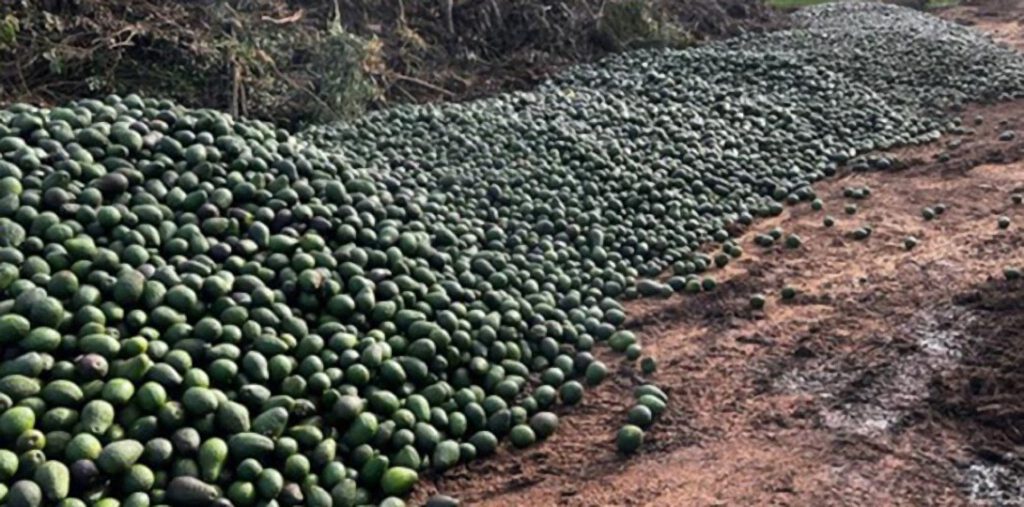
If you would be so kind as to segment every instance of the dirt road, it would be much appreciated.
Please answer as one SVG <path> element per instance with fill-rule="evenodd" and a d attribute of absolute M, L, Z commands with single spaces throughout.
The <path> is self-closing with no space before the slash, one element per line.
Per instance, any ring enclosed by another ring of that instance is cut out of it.
<path fill-rule="evenodd" d="M 1015 204 L 1012 195 L 1024 189 L 1024 102 L 971 109 L 963 115 L 972 133 L 951 135 L 934 145 L 889 153 L 900 169 L 883 172 L 846 172 L 815 187 L 825 206 L 818 212 L 806 204 L 788 209 L 782 216 L 755 224 L 743 237 L 744 256 L 715 274 L 720 284 L 714 292 L 631 303 L 631 326 L 658 361 L 658 372 L 642 380 L 613 356 L 603 357 L 624 373 L 586 396 L 586 401 L 566 414 L 559 432 L 549 441 L 525 451 L 502 450 L 497 457 L 451 471 L 419 492 L 420 498 L 437 491 L 460 498 L 467 505 L 518 506 L 691 505 L 1018 505 L 1024 502 L 1024 459 L 1018 457 L 1024 437 L 1024 280 L 1005 281 L 1004 266 L 1024 266 L 1024 204 Z M 633 387 L 646 379 L 664 387 L 671 397 L 670 409 L 653 427 L 640 454 L 626 459 L 615 452 L 614 431 L 625 421 Z M 1006 1 L 946 10 L 942 15 L 990 32 L 997 39 L 1024 49 L 1023 12 Z M 800 249 L 756 246 L 753 237 L 777 227 L 804 240 Z M 749 297 L 763 292 L 769 301 L 763 311 L 750 310 Z M 868 198 L 844 198 L 845 188 L 870 188 Z M 797 298 L 783 302 L 778 294 L 785 285 L 798 289 Z M 927 221 L 921 210 L 939 206 L 946 211 Z M 855 239 L 853 231 L 868 225 L 872 229 L 868 239 Z M 1001 215 L 1011 219 L 1008 229 L 997 226 Z M 836 219 L 833 228 L 822 225 L 826 214 Z M 908 251 L 904 239 L 913 236 L 918 244 Z"/>

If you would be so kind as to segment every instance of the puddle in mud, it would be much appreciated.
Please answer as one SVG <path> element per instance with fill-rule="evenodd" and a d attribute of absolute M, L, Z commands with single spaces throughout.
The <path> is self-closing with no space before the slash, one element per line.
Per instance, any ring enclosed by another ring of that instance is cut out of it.
<path fill-rule="evenodd" d="M 958 327 L 968 325 L 968 317 L 944 315 L 939 318 L 934 311 L 920 312 L 905 325 L 892 331 L 907 339 L 917 347 L 872 369 L 851 372 L 843 368 L 824 368 L 820 371 L 808 373 L 798 370 L 793 370 L 782 376 L 776 387 L 786 392 L 813 394 L 827 404 L 821 415 L 823 424 L 831 429 L 870 438 L 894 430 L 913 408 L 920 406 L 929 395 L 929 384 L 934 374 L 954 366 L 960 357 L 960 346 L 964 337 Z"/>
<path fill-rule="evenodd" d="M 906 419 L 928 402 L 930 381 L 938 374 L 956 367 L 971 337 L 967 332 L 978 316 L 959 308 L 953 307 L 937 311 L 931 309 L 918 313 L 904 325 L 891 331 L 909 339 L 916 347 L 877 366 L 854 371 L 834 365 L 817 365 L 817 371 L 807 372 L 807 368 L 790 370 L 781 376 L 775 384 L 776 389 L 788 393 L 811 394 L 824 403 L 820 414 L 822 425 L 835 431 L 869 438 L 878 438 L 898 432 Z M 972 459 L 961 473 L 961 484 L 972 505 L 997 506 L 1024 506 L 1024 473 L 1019 469 L 996 463 Z"/>
<path fill-rule="evenodd" d="M 844 403 L 839 407 L 825 413 L 824 422 L 830 428 L 847 431 L 862 436 L 877 436 L 884 432 L 893 431 L 915 407 L 919 407 L 929 395 L 929 384 L 936 373 L 952 367 L 960 357 L 960 347 L 963 341 L 962 333 L 946 324 L 946 319 L 939 320 L 932 312 L 917 314 L 904 328 L 895 331 L 913 338 L 912 343 L 917 344 L 917 350 L 894 359 L 888 368 L 875 374 L 876 380 L 866 394 L 870 402 Z M 957 324 L 966 325 L 966 319 L 958 319 Z"/>

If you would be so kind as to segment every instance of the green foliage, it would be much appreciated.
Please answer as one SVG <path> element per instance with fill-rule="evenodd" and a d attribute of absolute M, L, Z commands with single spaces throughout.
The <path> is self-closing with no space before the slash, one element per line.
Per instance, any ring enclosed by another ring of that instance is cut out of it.
<path fill-rule="evenodd" d="M 651 2 L 644 0 L 617 0 L 605 5 L 598 23 L 598 30 L 603 38 L 612 42 L 617 50 L 655 47 L 685 47 L 693 42 L 692 38 L 671 21 L 670 13 L 667 2 Z"/>
<path fill-rule="evenodd" d="M 20 26 L 18 19 L 13 14 L 8 14 L 0 18 L 0 50 L 5 50 L 14 46 L 16 42 L 16 37 L 18 33 Z"/>
<path fill-rule="evenodd" d="M 318 77 L 317 90 L 329 109 L 315 111 L 310 120 L 314 122 L 342 118 L 352 118 L 364 112 L 367 104 L 376 97 L 378 93 L 373 83 L 364 72 L 364 64 L 370 56 L 370 48 L 374 47 L 366 41 L 344 30 L 339 24 L 335 24 L 328 32 L 324 39 L 321 52 L 317 54 L 313 65 L 324 70 Z"/>

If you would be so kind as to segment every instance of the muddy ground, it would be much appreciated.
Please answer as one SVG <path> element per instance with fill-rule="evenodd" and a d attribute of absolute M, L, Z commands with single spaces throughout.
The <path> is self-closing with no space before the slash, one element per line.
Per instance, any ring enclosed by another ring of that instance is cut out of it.
<path fill-rule="evenodd" d="M 549 441 L 524 451 L 501 450 L 497 457 L 454 470 L 421 488 L 418 499 L 438 491 L 461 499 L 464 505 L 516 506 L 699 505 L 1024 505 L 1024 358 L 1024 280 L 1006 281 L 1004 266 L 1024 266 L 1024 204 L 1014 205 L 1011 195 L 1024 189 L 1024 102 L 969 109 L 963 116 L 975 133 L 949 136 L 932 145 L 895 151 L 901 169 L 884 172 L 847 172 L 815 186 L 826 207 L 816 212 L 807 204 L 787 209 L 782 216 L 755 224 L 743 237 L 744 256 L 715 274 L 721 285 L 713 292 L 630 303 L 631 325 L 658 363 L 658 371 L 644 380 L 613 356 L 602 357 L 622 371 L 562 418 L 562 428 Z M 614 436 L 632 402 L 632 387 L 646 380 L 663 387 L 671 397 L 670 408 L 647 434 L 641 453 L 628 459 L 615 452 Z M 948 9 L 942 15 L 987 31 L 1008 44 L 1024 47 L 1023 11 L 1012 1 Z M 757 247 L 752 237 L 777 227 L 804 239 L 799 249 Z M 844 197 L 845 187 L 870 187 L 870 197 L 855 201 Z M 923 219 L 922 208 L 944 204 L 947 210 L 932 221 Z M 763 311 L 750 310 L 749 298 L 759 292 L 769 300 Z M 779 298 L 782 286 L 796 287 L 799 296 L 788 302 Z M 869 224 L 873 232 L 865 241 L 852 238 L 852 231 Z M 903 240 L 916 237 L 918 246 L 907 251 Z M 997 226 L 999 216 L 1011 218 L 1006 230 Z M 836 218 L 833 228 L 822 225 L 826 214 Z M 1012 141 L 1001 135 L 1010 129 L 1020 132 Z M 857 204 L 856 214 L 845 213 L 846 204 Z"/>

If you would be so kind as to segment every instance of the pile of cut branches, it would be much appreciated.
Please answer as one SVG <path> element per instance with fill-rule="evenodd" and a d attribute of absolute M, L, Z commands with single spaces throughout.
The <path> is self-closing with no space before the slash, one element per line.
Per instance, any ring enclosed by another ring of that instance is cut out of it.
<path fill-rule="evenodd" d="M 462 99 L 528 87 L 563 66 L 594 60 L 610 52 L 640 47 L 688 45 L 696 40 L 773 26 L 779 20 L 761 1 L 727 0 L 315 0 L 39 0 L 0 0 L 0 102 L 60 103 L 78 97 L 135 93 L 172 98 L 190 106 L 215 108 L 290 125 L 346 118 L 388 103 Z"/>

